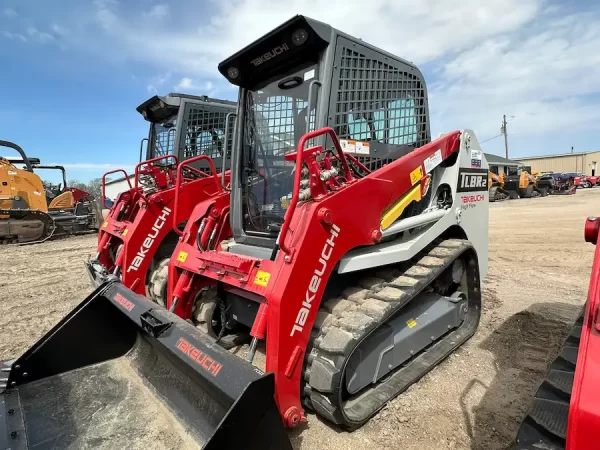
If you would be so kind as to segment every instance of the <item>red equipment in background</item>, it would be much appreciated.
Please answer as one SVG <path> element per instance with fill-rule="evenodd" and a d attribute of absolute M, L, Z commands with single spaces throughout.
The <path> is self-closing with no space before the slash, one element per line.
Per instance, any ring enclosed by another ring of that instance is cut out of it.
<path fill-rule="evenodd" d="M 546 449 L 553 450 L 589 450 L 600 448 L 596 432 L 600 424 L 600 392 L 598 385 L 600 378 L 600 294 L 600 248 L 597 244 L 600 227 L 600 219 L 590 216 L 586 221 L 584 231 L 585 240 L 596 246 L 589 284 L 587 301 L 582 314 L 574 325 L 559 355 L 552 363 L 548 373 L 535 395 L 532 405 L 519 430 L 517 438 L 517 449 L 522 450 Z"/>
<path fill-rule="evenodd" d="M 94 200 L 93 196 L 89 192 L 76 188 L 71 187 L 67 187 L 64 191 L 68 191 L 72 193 L 74 202 L 77 203 L 83 200 L 93 201 Z"/>

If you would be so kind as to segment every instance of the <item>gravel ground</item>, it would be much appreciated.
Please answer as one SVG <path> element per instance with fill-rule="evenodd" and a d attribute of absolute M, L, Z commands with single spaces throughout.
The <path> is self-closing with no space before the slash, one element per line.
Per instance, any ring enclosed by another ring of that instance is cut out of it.
<path fill-rule="evenodd" d="M 600 189 L 579 190 L 576 195 L 509 201 L 490 205 L 489 273 L 484 285 L 484 308 L 480 327 L 475 336 L 442 364 L 390 404 L 364 427 L 352 433 L 333 428 L 311 413 L 308 425 L 290 433 L 295 449 L 316 449 L 339 450 L 359 447 L 363 450 L 378 449 L 458 449 L 493 450 L 507 448 L 514 436 L 531 398 L 585 301 L 594 247 L 583 240 L 583 227 L 586 216 L 599 213 Z M 92 291 L 82 263 L 95 246 L 95 236 L 83 236 L 33 246 L 0 248 L 0 331 L 0 359 L 9 359 L 21 353 Z"/>

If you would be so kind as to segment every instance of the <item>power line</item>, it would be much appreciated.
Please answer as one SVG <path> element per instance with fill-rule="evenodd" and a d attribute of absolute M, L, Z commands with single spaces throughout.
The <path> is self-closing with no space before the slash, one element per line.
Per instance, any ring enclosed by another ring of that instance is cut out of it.
<path fill-rule="evenodd" d="M 480 144 L 484 143 L 497 138 L 501 136 L 502 136 L 502 134 L 498 134 L 500 135 L 497 135 L 493 137 L 480 142 Z"/>

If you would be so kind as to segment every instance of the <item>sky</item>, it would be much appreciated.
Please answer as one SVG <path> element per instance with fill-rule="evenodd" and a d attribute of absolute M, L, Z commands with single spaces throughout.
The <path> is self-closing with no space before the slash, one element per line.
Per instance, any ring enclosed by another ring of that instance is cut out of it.
<path fill-rule="evenodd" d="M 138 158 L 140 140 L 148 134 L 148 125 L 134 108 L 153 95 L 178 92 L 237 100 L 237 90 L 217 72 L 218 63 L 296 14 L 307 15 L 419 65 L 428 84 L 432 136 L 457 129 L 473 129 L 486 152 L 504 155 L 504 138 L 499 134 L 503 115 L 508 116 L 509 157 L 575 152 L 600 150 L 600 4 L 587 1 L 503 0 L 494 2 L 477 0 L 243 0 L 85 0 L 0 0 L 0 139 L 14 141 L 45 164 L 62 164 L 67 167 L 69 179 L 88 180 L 116 167 L 131 170 Z"/>

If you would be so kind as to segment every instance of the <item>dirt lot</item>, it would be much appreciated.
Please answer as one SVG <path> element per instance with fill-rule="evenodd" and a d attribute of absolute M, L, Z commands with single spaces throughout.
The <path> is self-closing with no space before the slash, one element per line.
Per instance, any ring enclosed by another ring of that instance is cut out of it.
<path fill-rule="evenodd" d="M 529 401 L 585 300 L 594 247 L 583 240 L 583 224 L 586 217 L 600 212 L 600 189 L 579 191 L 575 196 L 560 196 L 491 204 L 490 211 L 489 275 L 484 285 L 485 303 L 481 324 L 476 335 L 450 358 L 389 405 L 364 427 L 352 434 L 332 428 L 310 414 L 308 426 L 291 433 L 295 448 L 337 450 L 353 448 L 370 449 L 465 449 L 490 450 L 506 448 L 514 436 Z M 0 360 L 15 357 L 33 343 L 91 291 L 82 263 L 95 245 L 95 235 L 24 247 L 0 248 L 0 331 Z"/>

